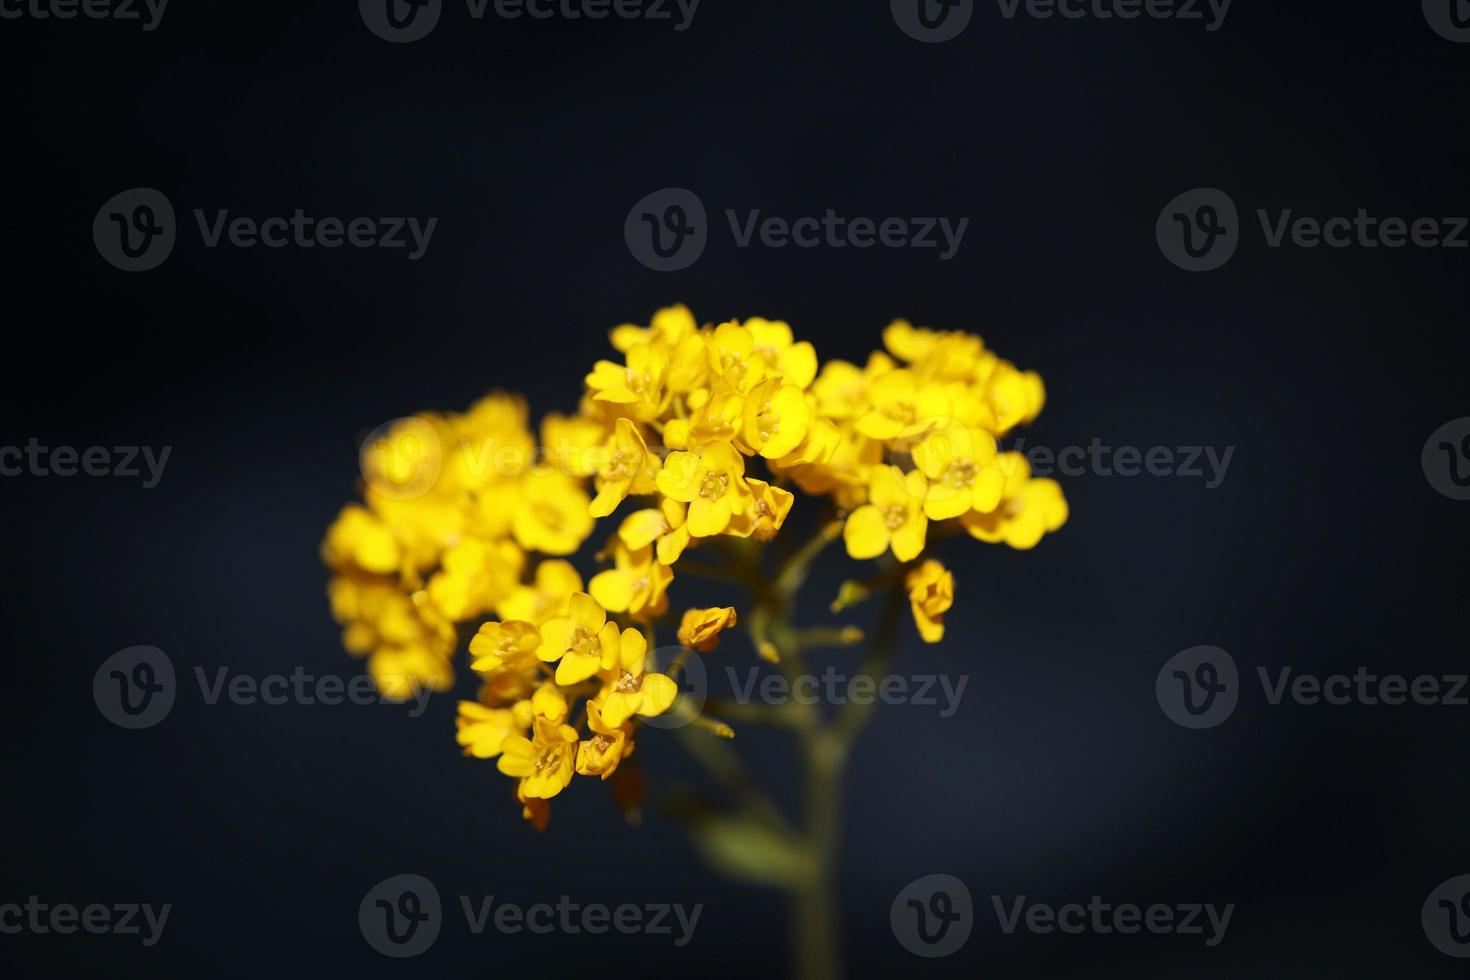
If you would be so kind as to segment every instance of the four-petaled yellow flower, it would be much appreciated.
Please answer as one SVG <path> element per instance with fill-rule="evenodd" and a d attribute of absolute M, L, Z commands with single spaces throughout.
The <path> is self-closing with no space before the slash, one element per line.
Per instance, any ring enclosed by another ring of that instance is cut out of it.
<path fill-rule="evenodd" d="M 634 629 L 622 633 L 622 640 L 612 661 L 605 661 L 601 676 L 603 687 L 597 698 L 605 724 L 615 727 L 620 726 L 632 716 L 655 717 L 668 710 L 678 694 L 677 685 L 668 675 L 657 672 L 646 672 L 647 644 L 642 634 Z"/>
<path fill-rule="evenodd" d="M 616 623 L 607 620 L 604 608 L 590 595 L 578 592 L 570 596 L 568 617 L 549 620 L 540 627 L 541 644 L 538 648 L 538 658 L 547 663 L 559 662 L 554 679 L 561 685 L 574 685 L 595 675 L 605 662 L 610 663 L 617 658 L 621 632 Z M 641 634 L 636 631 L 627 631 L 641 640 Z"/>
<path fill-rule="evenodd" d="M 729 443 L 713 442 L 693 452 L 674 452 L 667 458 L 657 478 L 657 489 L 667 497 L 689 504 L 687 524 L 690 535 L 697 538 L 709 537 L 723 533 L 736 515 L 745 513 L 751 502 L 752 492 L 744 477 L 745 466 L 743 457 Z"/>
<path fill-rule="evenodd" d="M 928 521 L 924 508 L 928 488 L 924 475 L 916 470 L 905 474 L 896 465 L 875 466 L 869 484 L 869 502 L 852 512 L 844 526 L 844 538 L 849 555 L 858 559 L 876 558 L 891 548 L 894 555 L 901 563 L 913 560 L 924 550 Z"/>
<path fill-rule="evenodd" d="M 571 782 L 575 767 L 579 740 L 576 728 L 537 715 L 533 720 L 533 736 L 511 735 L 503 741 L 497 765 L 501 773 L 521 779 L 520 792 L 524 798 L 549 799 L 555 796 Z"/>

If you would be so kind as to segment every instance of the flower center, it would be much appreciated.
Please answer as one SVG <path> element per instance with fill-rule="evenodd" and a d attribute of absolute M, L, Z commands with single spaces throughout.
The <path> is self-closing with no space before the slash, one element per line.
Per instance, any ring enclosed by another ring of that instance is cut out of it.
<path fill-rule="evenodd" d="M 976 468 L 972 461 L 962 461 L 950 462 L 945 475 L 944 481 L 947 486 L 957 489 L 969 485 L 975 476 Z"/>
<path fill-rule="evenodd" d="M 726 494 L 729 483 L 729 474 L 708 472 L 703 477 L 700 491 L 700 495 L 711 500 L 718 500 Z"/>
<path fill-rule="evenodd" d="M 641 688 L 641 677 L 636 677 L 631 672 L 624 670 L 614 689 L 617 693 L 629 693 L 637 691 Z"/>
<path fill-rule="evenodd" d="M 583 655 L 596 656 L 600 654 L 599 644 L 595 635 L 587 629 L 581 626 L 574 628 L 570 643 L 570 650 Z"/>
<path fill-rule="evenodd" d="M 899 529 L 906 523 L 907 515 L 906 509 L 900 505 L 887 505 L 882 511 L 886 527 L 891 531 Z"/>

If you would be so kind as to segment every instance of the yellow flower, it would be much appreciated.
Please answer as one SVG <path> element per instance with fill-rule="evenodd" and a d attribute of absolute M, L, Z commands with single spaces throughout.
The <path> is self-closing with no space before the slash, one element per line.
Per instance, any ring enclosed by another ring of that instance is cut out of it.
<path fill-rule="evenodd" d="M 573 593 L 583 591 L 583 580 L 572 564 L 562 559 L 549 559 L 539 562 L 535 572 L 533 585 L 519 585 L 495 606 L 496 613 L 504 620 L 521 620 L 540 625 L 548 619 L 567 616 L 568 597 Z"/>
<path fill-rule="evenodd" d="M 605 667 L 616 661 L 618 654 L 619 630 L 616 624 L 607 621 L 604 608 L 590 595 L 578 592 L 571 595 L 569 602 L 569 617 L 550 619 L 540 627 L 541 644 L 538 648 L 538 658 L 547 663 L 560 661 L 555 674 L 556 683 L 563 685 L 573 685 L 592 676 Z M 629 630 L 630 634 L 642 637 L 636 630 Z"/>
<path fill-rule="evenodd" d="M 560 556 L 574 553 L 591 532 L 595 522 L 589 511 L 590 500 L 580 484 L 572 478 L 553 470 L 541 469 L 532 472 L 524 478 L 512 521 L 512 529 L 516 540 L 524 550 Z"/>
<path fill-rule="evenodd" d="M 746 480 L 753 494 L 751 506 L 742 514 L 735 516 L 727 533 L 740 537 L 752 537 L 758 541 L 767 541 L 773 538 L 784 523 L 794 503 L 794 495 L 779 487 L 772 486 L 763 481 L 752 478 Z"/>
<path fill-rule="evenodd" d="M 574 728 L 537 715 L 533 721 L 533 738 L 512 734 L 503 741 L 497 767 L 503 773 L 521 779 L 519 792 L 525 799 L 551 799 L 571 782 L 577 755 L 578 733 Z"/>
<path fill-rule="evenodd" d="M 844 538 L 849 555 L 857 559 L 876 558 L 891 547 L 894 555 L 901 562 L 911 561 L 922 552 L 926 540 L 928 519 L 923 510 L 928 486 L 922 473 L 916 470 L 905 475 L 897 466 L 884 465 L 875 467 L 869 483 L 869 503 L 858 508 L 849 516 L 844 529 Z"/>
<path fill-rule="evenodd" d="M 526 557 L 513 541 L 487 542 L 472 538 L 464 540 L 446 550 L 441 560 L 441 570 L 430 578 L 427 591 L 438 610 L 453 621 L 462 622 L 479 616 L 516 587 Z"/>
<path fill-rule="evenodd" d="M 629 494 L 650 494 L 654 488 L 654 478 L 658 468 L 658 460 L 648 450 L 644 440 L 630 420 L 620 418 L 604 449 L 604 460 L 597 470 L 596 479 L 598 494 L 591 502 L 589 512 L 593 518 L 609 516 Z"/>
<path fill-rule="evenodd" d="M 635 620 L 647 621 L 662 615 L 667 608 L 667 589 L 675 575 L 669 566 L 656 560 L 654 548 L 648 545 L 632 550 L 620 539 L 613 545 L 615 567 L 601 572 L 590 581 L 588 591 L 608 611 L 629 613 Z"/>
<path fill-rule="evenodd" d="M 879 440 L 894 439 L 926 421 L 950 417 L 951 406 L 941 386 L 930 383 L 922 383 L 911 370 L 897 369 L 874 378 L 869 388 L 870 407 L 856 420 L 856 428 L 862 435 Z"/>
<path fill-rule="evenodd" d="M 540 661 L 537 652 L 541 644 L 541 636 L 536 626 L 529 622 L 512 620 L 503 622 L 489 622 L 481 626 L 469 644 L 473 671 L 484 673 L 506 670 L 534 673 Z"/>
<path fill-rule="evenodd" d="M 807 435 L 812 415 L 806 396 L 800 388 L 773 378 L 755 387 L 745 399 L 744 406 L 742 436 L 746 444 L 766 459 L 779 459 L 796 449 Z"/>
<path fill-rule="evenodd" d="M 707 339 L 707 350 L 710 370 L 737 392 L 744 394 L 765 379 L 767 371 L 766 360 L 756 350 L 755 336 L 750 330 L 733 321 L 720 324 Z"/>
<path fill-rule="evenodd" d="M 383 698 L 390 701 L 406 701 L 414 698 L 423 690 L 444 692 L 452 687 L 454 675 L 452 666 L 446 654 L 426 643 L 416 642 L 404 646 L 380 647 L 368 657 L 366 668 Z"/>
<path fill-rule="evenodd" d="M 685 522 L 687 509 L 685 503 L 661 496 L 658 508 L 648 508 L 633 512 L 624 519 L 618 531 L 618 538 L 627 549 L 635 552 L 651 544 L 655 544 L 658 561 L 664 565 L 673 565 L 689 543 L 689 535 Z M 748 481 L 754 486 L 755 481 Z"/>
<path fill-rule="evenodd" d="M 668 710 L 677 696 L 677 684 L 663 673 L 644 673 L 647 650 L 646 638 L 636 630 L 623 631 L 615 659 L 610 662 L 605 661 L 602 673 L 603 688 L 596 699 L 601 708 L 603 720 L 609 726 L 618 727 L 635 714 L 644 717 L 654 717 Z"/>
<path fill-rule="evenodd" d="M 594 393 L 595 400 L 626 407 L 639 421 L 655 420 L 662 412 L 667 403 L 665 377 L 669 367 L 669 353 L 663 349 L 649 344 L 639 344 L 626 352 L 626 366 L 605 360 L 597 362 L 593 371 L 586 376 L 585 383 Z"/>
<path fill-rule="evenodd" d="M 1067 521 L 1069 509 L 1060 486 L 1052 479 L 1028 479 L 1013 493 L 1008 493 L 996 510 L 985 514 L 974 512 L 964 515 L 961 522 L 972 537 L 989 543 L 1002 542 L 1018 550 L 1027 550 L 1035 546 L 1045 534 L 1058 530 Z"/>
<path fill-rule="evenodd" d="M 935 521 L 954 518 L 970 511 L 990 512 L 999 504 L 1006 478 L 996 462 L 995 439 L 989 433 L 953 422 L 937 425 L 933 431 L 925 434 L 912 451 L 913 460 L 929 482 L 924 505 L 926 515 Z"/>
<path fill-rule="evenodd" d="M 548 465 L 568 475 L 581 479 L 592 477 L 603 458 L 601 450 L 608 437 L 606 426 L 599 420 L 582 415 L 567 416 L 551 413 L 544 418 L 541 426 L 542 440 Z"/>
<path fill-rule="evenodd" d="M 596 775 L 605 780 L 613 775 L 622 759 L 632 753 L 633 745 L 629 738 L 630 728 L 627 724 L 616 726 L 606 724 L 600 709 L 596 703 L 589 702 L 587 706 L 588 722 L 593 737 L 580 743 L 577 754 L 576 771 L 583 775 Z"/>
<path fill-rule="evenodd" d="M 664 496 L 689 504 L 687 523 L 689 533 L 694 537 L 708 537 L 725 532 L 735 515 L 744 513 L 751 503 L 751 491 L 744 477 L 744 460 L 729 443 L 713 442 L 694 452 L 677 452 L 670 454 L 657 478 L 657 488 Z"/>
<path fill-rule="evenodd" d="M 658 309 L 654 314 L 649 327 L 645 328 L 634 324 L 622 324 L 610 331 L 610 340 L 616 350 L 625 353 L 642 344 L 650 344 L 668 349 L 697 330 L 697 324 L 693 314 L 684 303 Z"/>
<path fill-rule="evenodd" d="M 762 318 L 752 318 L 745 321 L 744 326 L 751 333 L 754 343 L 754 352 L 764 359 L 768 367 L 774 370 L 788 383 L 804 390 L 810 385 L 816 375 L 818 365 L 816 351 L 810 342 L 793 342 L 793 331 L 787 323 L 779 321 L 769 321 Z"/>
<path fill-rule="evenodd" d="M 353 566 L 372 573 L 393 573 L 399 570 L 404 555 L 390 528 L 374 514 L 361 506 L 351 505 L 344 508 L 330 527 L 322 547 L 323 560 L 331 567 L 344 570 Z"/>
<path fill-rule="evenodd" d="M 720 632 L 737 624 L 737 615 L 734 607 L 716 607 L 712 608 L 691 608 L 683 614 L 677 633 L 678 640 L 685 647 L 703 653 L 710 653 L 718 647 Z"/>
<path fill-rule="evenodd" d="M 463 749 L 465 755 L 481 759 L 492 758 L 500 754 L 504 740 L 512 736 L 523 736 L 532 724 L 533 714 L 530 701 L 521 700 L 510 708 L 493 708 L 475 701 L 459 701 L 456 722 L 456 741 Z"/>
<path fill-rule="evenodd" d="M 931 559 L 925 561 L 907 573 L 905 581 L 915 622 L 924 641 L 928 643 L 938 643 L 944 635 L 944 614 L 952 607 L 954 598 L 954 576 L 939 561 Z"/>

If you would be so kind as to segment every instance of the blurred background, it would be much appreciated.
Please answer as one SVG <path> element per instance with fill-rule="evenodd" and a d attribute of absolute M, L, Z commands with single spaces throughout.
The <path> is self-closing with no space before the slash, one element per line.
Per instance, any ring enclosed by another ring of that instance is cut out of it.
<path fill-rule="evenodd" d="M 10 650 L 0 901 L 172 903 L 157 946 L 118 936 L 1 935 L 0 958 L 10 976 L 491 976 L 522 972 L 722 976 L 785 971 L 785 911 L 780 895 L 720 878 L 656 808 L 631 831 L 599 788 L 574 784 L 542 836 L 525 827 L 495 766 L 459 756 L 450 697 L 413 719 L 403 706 L 205 705 L 192 672 L 356 674 L 328 611 L 319 539 L 356 484 L 358 442 L 383 422 L 424 409 L 462 409 L 494 387 L 525 392 L 536 413 L 571 410 L 610 327 L 685 301 L 703 322 L 758 315 L 786 320 L 826 358 L 864 359 L 891 318 L 980 333 L 995 350 L 1047 379 L 1047 410 L 1025 436 L 1033 444 L 1236 448 L 1224 480 L 1088 475 L 1064 479 L 1072 521 L 1029 554 L 956 540 L 944 552 L 961 594 L 942 647 L 923 647 L 907 625 L 896 673 L 968 675 L 960 711 L 882 706 L 859 744 L 848 784 L 841 905 L 850 975 L 1011 977 L 1461 975 L 1420 929 L 1420 904 L 1439 882 L 1470 871 L 1467 707 L 1268 706 L 1255 671 L 1462 673 L 1467 507 L 1434 492 L 1419 463 L 1429 433 L 1469 411 L 1466 250 L 1268 248 L 1254 211 L 1439 218 L 1470 213 L 1465 130 L 1454 96 L 1470 73 L 1470 50 L 1430 31 L 1419 5 L 1234 4 L 1220 30 L 1178 20 L 1008 19 L 987 3 L 954 41 L 920 44 L 899 29 L 887 3 L 810 5 L 704 0 L 687 30 L 648 20 L 473 20 L 454 2 L 423 41 L 391 45 L 370 33 L 353 4 L 170 6 L 159 24 L 25 18 L 0 21 L 7 146 L 0 160 L 6 326 L 0 445 L 172 446 L 162 479 L 4 477 L 3 619 Z M 989 896 L 1085 904 L 1094 893 L 1111 902 L 1236 904 L 1227 937 L 1211 949 L 1196 937 L 1002 934 Z M 581 903 L 703 903 L 695 937 L 471 935 L 456 896 L 554 903 L 564 894 Z M 428 253 L 409 262 L 404 250 L 204 248 L 192 209 L 252 216 L 437 216 Z M 724 209 L 778 216 L 969 217 L 961 250 L 736 247 Z M 380 957 L 358 932 L 357 905 L 375 883 L 400 872 L 426 875 L 452 907 L 434 949 L 410 961 Z M 1155 702 L 1154 676 L 1173 654 L 1201 643 L 1228 649 L 1247 680 L 1234 717 L 1205 732 L 1175 726 Z M 88 693 L 103 659 L 138 643 L 166 650 L 182 677 L 177 704 L 163 724 L 138 732 L 110 725 Z M 1154 220 L 1174 196 L 1201 185 L 1227 191 L 1246 225 L 1238 253 L 1219 271 L 1189 274 L 1160 254 Z M 180 218 L 174 253 L 153 272 L 124 274 L 99 257 L 90 227 L 104 201 L 140 185 L 166 193 Z M 889 930 L 889 903 L 912 880 L 941 872 L 964 880 L 978 914 L 968 945 L 942 960 L 911 956 Z M 712 217 L 708 249 L 684 271 L 655 273 L 630 255 L 622 230 L 635 201 L 671 185 L 695 191 Z M 736 744 L 786 800 L 795 796 L 794 756 L 780 739 L 742 730 Z M 638 750 L 655 791 L 699 776 L 676 742 L 648 736 Z M 833 551 L 811 588 L 813 619 L 855 564 Z M 742 641 L 715 654 L 742 668 L 755 662 Z M 816 662 L 854 668 L 858 653 L 832 650 Z"/>

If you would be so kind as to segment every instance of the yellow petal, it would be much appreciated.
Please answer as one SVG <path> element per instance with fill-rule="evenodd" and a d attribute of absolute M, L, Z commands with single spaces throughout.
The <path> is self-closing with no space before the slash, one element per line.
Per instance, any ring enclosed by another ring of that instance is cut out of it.
<path fill-rule="evenodd" d="M 626 612 L 632 602 L 632 579 L 626 572 L 618 569 L 609 569 L 594 576 L 588 586 L 592 596 L 607 610 L 615 612 Z"/>
<path fill-rule="evenodd" d="M 854 511 L 849 517 L 844 528 L 844 540 L 849 556 L 861 560 L 875 558 L 883 553 L 888 547 L 890 535 L 883 515 L 877 506 L 865 505 Z"/>
<path fill-rule="evenodd" d="M 654 717 L 667 711 L 678 695 L 678 689 L 676 683 L 664 673 L 651 673 L 644 676 L 641 687 L 643 699 L 637 713 L 645 717 Z"/>

